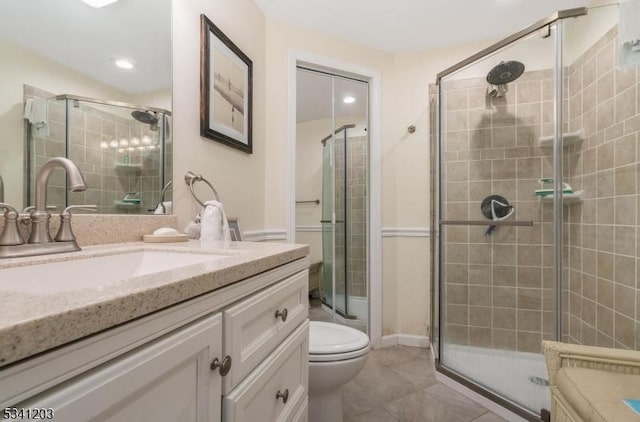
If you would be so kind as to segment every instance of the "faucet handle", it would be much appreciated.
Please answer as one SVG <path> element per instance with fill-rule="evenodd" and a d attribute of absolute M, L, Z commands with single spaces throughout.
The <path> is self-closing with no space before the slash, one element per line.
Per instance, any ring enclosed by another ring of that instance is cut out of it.
<path fill-rule="evenodd" d="M 69 214 L 70 216 L 72 208 L 73 209 L 84 210 L 90 211 L 97 212 L 97 205 L 72 205 L 67 207 L 62 211 L 61 216 L 64 214 L 65 215 Z"/>
<path fill-rule="evenodd" d="M 19 214 L 16 209 L 9 205 L 4 203 L 0 203 L 0 208 L 4 208 L 6 211 L 4 212 L 5 226 L 0 238 L 0 246 L 11 246 L 24 244 L 24 240 L 19 231 L 17 224 Z"/>
<path fill-rule="evenodd" d="M 28 206 L 23 209 L 22 213 L 29 213 L 29 212 L 34 210 L 35 208 L 35 206 Z M 53 211 L 57 210 L 57 206 L 53 205 L 49 205 L 51 206 L 46 206 L 47 211 L 48 210 Z"/>
<path fill-rule="evenodd" d="M 57 242 L 66 242 L 75 241 L 76 239 L 71 226 L 71 209 L 78 209 L 92 211 L 97 211 L 97 205 L 73 205 L 65 208 L 60 215 L 60 226 L 58 231 L 54 239 Z"/>

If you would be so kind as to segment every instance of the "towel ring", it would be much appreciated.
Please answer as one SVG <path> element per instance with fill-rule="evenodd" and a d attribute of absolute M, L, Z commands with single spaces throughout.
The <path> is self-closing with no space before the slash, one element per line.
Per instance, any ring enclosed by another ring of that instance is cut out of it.
<path fill-rule="evenodd" d="M 205 207 L 204 202 L 199 199 L 195 192 L 193 187 L 195 182 L 201 181 L 207 184 L 213 192 L 216 200 L 221 202 L 220 196 L 216 190 L 211 183 L 200 174 L 196 174 L 190 171 L 185 174 L 185 182 L 189 187 L 191 193 L 194 199 L 203 207 Z"/>

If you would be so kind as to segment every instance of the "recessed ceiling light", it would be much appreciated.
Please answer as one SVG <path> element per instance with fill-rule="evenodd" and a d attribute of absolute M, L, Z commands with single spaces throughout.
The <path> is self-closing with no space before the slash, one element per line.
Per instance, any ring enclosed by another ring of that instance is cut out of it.
<path fill-rule="evenodd" d="M 119 0 L 82 0 L 82 1 L 91 6 L 95 8 L 99 8 L 107 6 L 118 1 Z"/>
<path fill-rule="evenodd" d="M 126 59 L 115 59 L 114 62 L 115 65 L 120 68 L 125 69 L 132 69 L 134 66 L 132 62 L 130 60 Z"/>
<path fill-rule="evenodd" d="M 352 96 L 347 96 L 343 98 L 343 102 L 346 104 L 350 104 L 355 102 L 357 100 Z"/>

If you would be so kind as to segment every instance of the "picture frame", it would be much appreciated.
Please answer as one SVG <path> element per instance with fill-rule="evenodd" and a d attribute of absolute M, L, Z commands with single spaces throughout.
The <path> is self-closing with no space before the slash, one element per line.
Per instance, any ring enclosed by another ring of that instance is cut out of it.
<path fill-rule="evenodd" d="M 214 140 L 252 155 L 252 61 L 210 20 L 202 13 L 201 22 L 200 44 L 201 50 L 201 71 L 200 80 L 201 84 L 200 103 L 200 132 L 201 136 Z"/>
<path fill-rule="evenodd" d="M 233 217 L 229 217 L 228 220 L 229 230 L 231 238 L 231 241 L 242 241 L 242 233 L 239 226 L 238 219 L 239 218 Z"/>

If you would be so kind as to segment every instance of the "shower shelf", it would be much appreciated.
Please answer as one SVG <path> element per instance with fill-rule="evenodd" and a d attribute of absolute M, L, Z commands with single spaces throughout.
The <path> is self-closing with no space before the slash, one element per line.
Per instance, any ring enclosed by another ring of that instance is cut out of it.
<path fill-rule="evenodd" d="M 115 200 L 114 203 L 115 208 L 119 209 L 128 210 L 136 210 L 142 207 L 143 203 L 142 202 L 136 203 L 132 203 L 126 202 L 119 200 Z"/>
<path fill-rule="evenodd" d="M 580 130 L 563 134 L 563 146 L 567 147 L 580 144 L 583 142 L 583 132 L 581 128 Z M 554 135 L 550 136 L 540 137 L 538 142 L 540 147 L 552 147 L 553 145 Z"/>
<path fill-rule="evenodd" d="M 582 202 L 584 197 L 584 190 L 580 190 L 573 193 L 567 193 L 563 194 L 563 205 L 567 205 L 566 206 Z M 544 202 L 553 202 L 553 195 L 546 196 L 540 197 L 540 200 Z"/>

